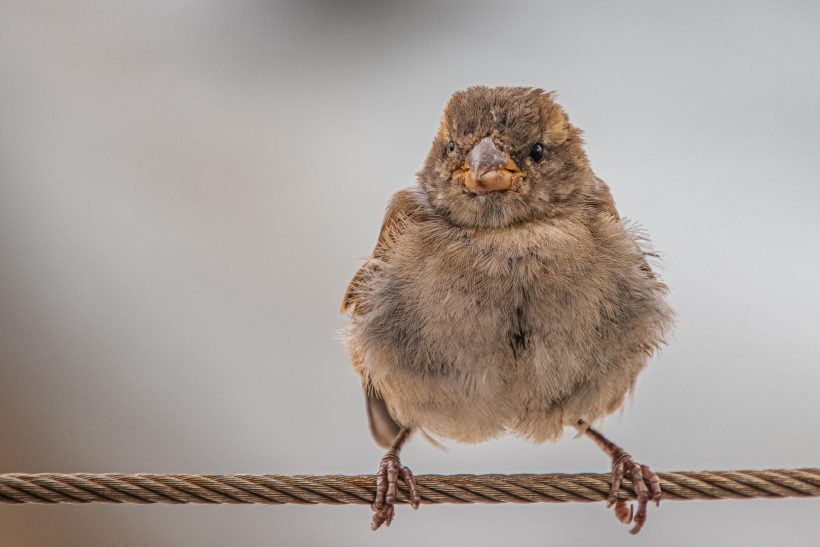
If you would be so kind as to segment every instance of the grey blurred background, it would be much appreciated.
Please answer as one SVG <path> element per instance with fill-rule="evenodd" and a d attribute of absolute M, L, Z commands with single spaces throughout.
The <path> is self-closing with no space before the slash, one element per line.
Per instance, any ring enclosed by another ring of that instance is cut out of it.
<path fill-rule="evenodd" d="M 611 437 L 658 470 L 820 466 L 818 326 L 820 322 L 820 105 L 820 5 L 814 2 L 640 3 L 549 3 L 208 2 L 52 3 L 3 1 L 0 5 L 0 472 L 57 472 L 361 473 L 374 471 L 381 454 L 369 437 L 358 383 L 335 336 L 340 298 L 347 282 L 375 241 L 385 204 L 394 191 L 413 183 L 450 93 L 470 85 L 531 85 L 557 90 L 573 121 L 586 131 L 592 166 L 612 187 L 621 212 L 643 224 L 666 259 L 664 273 L 680 316 L 676 337 L 643 375 L 632 403 L 604 426 Z M 401 506 L 393 527 L 372 534 L 367 507 L 0 506 L 0 545 L 602 545 L 816 545 L 820 531 L 820 503 L 815 500 L 668 503 L 654 511 L 640 537 L 631 537 L 603 505 L 424 507 L 416 514 Z M 590 441 L 568 437 L 558 445 L 533 446 L 513 438 L 440 452 L 417 438 L 403 457 L 416 473 L 606 471 L 609 462 Z"/>

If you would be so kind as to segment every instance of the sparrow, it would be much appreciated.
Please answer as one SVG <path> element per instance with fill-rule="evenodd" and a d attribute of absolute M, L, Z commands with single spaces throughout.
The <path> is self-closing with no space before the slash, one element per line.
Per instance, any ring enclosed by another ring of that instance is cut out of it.
<path fill-rule="evenodd" d="M 674 313 L 667 301 L 668 289 L 650 267 L 647 258 L 654 256 L 643 233 L 620 217 L 607 184 L 594 174 L 584 149 L 581 131 L 573 126 L 552 92 L 530 87 L 476 87 L 454 93 L 447 105 L 415 187 L 399 190 L 389 203 L 375 249 L 349 283 L 340 309 L 350 316 L 343 333 L 353 367 L 363 383 L 370 430 L 376 442 L 387 450 L 378 467 L 371 528 L 391 524 L 399 480 L 407 485 L 411 507 L 418 509 L 420 498 L 412 472 L 400 462 L 399 452 L 413 432 L 465 443 L 476 443 L 509 433 L 540 443 L 559 440 L 567 426 L 590 438 L 611 458 L 611 486 L 607 502 L 621 522 L 634 524 L 630 531 L 637 534 L 646 522 L 648 501 L 659 503 L 662 495 L 657 475 L 592 426 L 623 405 L 651 356 L 662 346 L 674 322 Z M 624 476 L 631 477 L 637 496 L 637 511 L 616 497 Z"/>

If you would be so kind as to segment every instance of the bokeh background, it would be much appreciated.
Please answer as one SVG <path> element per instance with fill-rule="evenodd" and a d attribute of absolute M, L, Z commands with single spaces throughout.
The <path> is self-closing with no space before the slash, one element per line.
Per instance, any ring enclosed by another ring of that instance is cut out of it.
<path fill-rule="evenodd" d="M 365 473 L 374 471 L 381 454 L 369 437 L 359 385 L 335 336 L 341 292 L 374 241 L 390 194 L 413 183 L 451 92 L 473 84 L 530 85 L 557 90 L 574 123 L 586 130 L 589 155 L 598 174 L 610 183 L 622 214 L 641 222 L 665 257 L 664 275 L 681 318 L 673 341 L 642 375 L 633 401 L 604 427 L 611 437 L 658 470 L 820 466 L 818 333 L 820 322 L 820 62 L 820 4 L 810 2 L 526 3 L 328 2 L 1 2 L 0 7 L 0 472 Z M 392 528 L 372 534 L 367 507 L 0 506 L 0 544 L 90 546 L 346 545 L 818 545 L 820 504 L 817 500 L 665 503 L 636 539 L 601 505 L 424 507 L 415 515 L 402 506 Z M 512 438 L 440 452 L 417 438 L 403 458 L 417 473 L 606 471 L 609 462 L 590 441 L 568 437 L 559 444 L 535 447 Z"/>

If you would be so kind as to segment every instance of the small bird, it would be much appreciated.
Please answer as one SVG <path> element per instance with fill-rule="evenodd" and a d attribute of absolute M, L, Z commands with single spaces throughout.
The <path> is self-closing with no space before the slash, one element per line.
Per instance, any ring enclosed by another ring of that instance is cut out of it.
<path fill-rule="evenodd" d="M 651 356 L 662 346 L 675 318 L 666 298 L 668 290 L 646 262 L 651 253 L 646 238 L 620 218 L 607 184 L 593 173 L 583 146 L 581 131 L 573 126 L 552 92 L 526 87 L 479 87 L 454 93 L 446 108 L 415 187 L 401 190 L 390 201 L 375 249 L 352 279 L 343 298 L 342 311 L 351 313 L 344 337 L 354 369 L 362 380 L 371 433 L 378 444 L 388 450 L 378 468 L 372 529 L 392 523 L 399 479 L 408 486 L 410 504 L 415 510 L 421 502 L 412 473 L 399 459 L 400 449 L 414 431 L 459 442 L 478 443 L 508 432 L 538 443 L 557 440 L 568 426 L 591 438 L 612 460 L 612 481 L 607 503 L 635 534 L 645 525 L 648 501 L 660 502 L 661 492 L 658 476 L 592 427 L 622 405 Z M 631 477 L 637 496 L 637 511 L 616 497 L 624 476 Z"/>

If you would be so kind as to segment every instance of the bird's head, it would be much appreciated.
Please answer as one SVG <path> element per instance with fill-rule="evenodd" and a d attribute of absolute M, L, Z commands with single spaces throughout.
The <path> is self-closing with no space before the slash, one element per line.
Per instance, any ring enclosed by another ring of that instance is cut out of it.
<path fill-rule="evenodd" d="M 454 94 L 446 107 L 436 136 L 423 168 L 418 175 L 420 184 L 428 195 L 431 204 L 454 224 L 471 228 L 496 228 L 562 214 L 576 203 L 581 203 L 592 178 L 579 131 L 569 123 L 566 113 L 553 99 L 553 95 L 540 89 L 521 87 L 473 87 Z"/>

